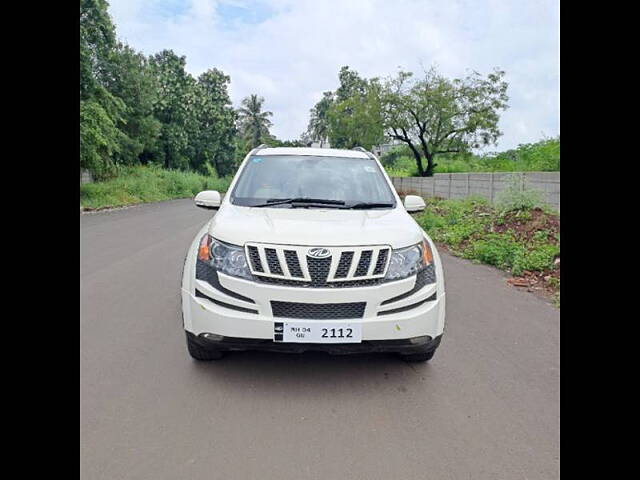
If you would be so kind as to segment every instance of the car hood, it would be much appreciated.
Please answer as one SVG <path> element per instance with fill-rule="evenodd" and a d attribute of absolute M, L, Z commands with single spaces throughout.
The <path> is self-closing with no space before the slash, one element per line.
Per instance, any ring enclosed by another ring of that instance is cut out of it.
<path fill-rule="evenodd" d="M 416 244 L 422 240 L 422 230 L 408 213 L 401 207 L 388 210 L 353 210 L 305 208 L 255 208 L 236 206 L 226 202 L 211 220 L 208 233 L 221 241 L 237 245 L 243 245 L 247 242 L 318 246 L 379 245 L 389 245 L 393 248 L 400 248 Z"/>

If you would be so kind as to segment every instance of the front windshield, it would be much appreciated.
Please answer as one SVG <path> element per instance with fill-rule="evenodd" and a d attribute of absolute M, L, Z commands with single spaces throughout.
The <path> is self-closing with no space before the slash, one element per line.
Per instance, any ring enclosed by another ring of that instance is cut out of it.
<path fill-rule="evenodd" d="M 321 156 L 273 155 L 256 155 L 249 158 L 231 195 L 231 203 L 243 206 L 256 206 L 280 200 L 305 198 L 303 199 L 329 200 L 342 203 L 347 207 L 355 205 L 364 206 L 371 204 L 372 208 L 392 208 L 396 203 L 390 188 L 375 160 L 368 158 L 349 158 Z M 292 205 L 279 204 L 278 207 L 286 208 Z"/>

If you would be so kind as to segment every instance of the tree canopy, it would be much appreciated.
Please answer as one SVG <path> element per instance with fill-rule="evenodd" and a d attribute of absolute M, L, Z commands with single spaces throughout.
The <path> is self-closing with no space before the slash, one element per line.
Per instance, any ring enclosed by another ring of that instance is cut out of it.
<path fill-rule="evenodd" d="M 212 169 L 219 175 L 229 174 L 233 169 L 237 144 L 236 113 L 232 106 L 228 91 L 230 78 L 218 69 L 213 68 L 200 75 L 197 80 L 186 71 L 186 58 L 168 49 L 147 57 L 124 43 L 116 41 L 115 28 L 108 13 L 108 3 L 104 0 L 80 0 L 80 167 L 90 169 L 98 179 L 114 175 L 119 165 L 155 163 L 170 168 L 208 172 Z"/>
<path fill-rule="evenodd" d="M 433 176 L 437 155 L 456 153 L 466 153 L 475 148 L 495 143 L 501 134 L 498 128 L 499 113 L 507 108 L 507 83 L 503 80 L 504 72 L 496 69 L 485 77 L 475 71 L 463 78 L 448 79 L 433 67 L 419 76 L 403 71 L 383 81 L 377 78 L 365 79 L 345 65 L 340 69 L 338 77 L 339 85 L 335 92 L 325 91 L 323 97 L 310 111 L 310 119 L 305 136 L 312 140 L 321 141 L 327 138 L 333 148 L 351 148 L 359 146 L 369 149 L 386 141 L 395 140 L 406 144 L 415 158 L 418 173 L 422 176 Z"/>
<path fill-rule="evenodd" d="M 338 75 L 339 85 L 335 92 L 325 91 L 322 98 L 310 111 L 310 120 L 304 136 L 311 140 L 323 143 L 328 140 L 331 146 L 335 148 L 351 148 L 359 146 L 369 149 L 384 140 L 379 98 L 381 86 L 378 79 L 365 80 L 356 72 L 352 70 L 347 66 L 343 66 L 340 70 Z"/>
<path fill-rule="evenodd" d="M 499 112 L 507 108 L 507 83 L 503 81 L 504 72 L 496 69 L 485 77 L 475 71 L 463 78 L 449 79 L 440 74 L 435 68 L 431 68 L 418 79 L 408 72 L 399 72 L 397 76 L 386 81 L 381 98 L 381 105 L 384 130 L 389 137 L 406 143 L 414 154 L 419 175 L 424 176 L 433 176 L 436 155 L 454 153 L 463 153 L 482 146 L 494 144 L 502 133 L 498 128 Z M 425 169 L 423 165 L 422 156 L 428 161 Z"/>

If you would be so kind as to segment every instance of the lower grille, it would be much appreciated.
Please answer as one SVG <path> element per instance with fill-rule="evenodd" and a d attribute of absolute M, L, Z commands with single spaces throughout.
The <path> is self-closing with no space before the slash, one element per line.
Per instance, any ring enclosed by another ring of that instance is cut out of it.
<path fill-rule="evenodd" d="M 271 301 L 272 312 L 274 317 L 308 319 L 340 319 L 363 318 L 366 302 L 340 303 L 333 303 L 319 304 L 277 301 Z"/>

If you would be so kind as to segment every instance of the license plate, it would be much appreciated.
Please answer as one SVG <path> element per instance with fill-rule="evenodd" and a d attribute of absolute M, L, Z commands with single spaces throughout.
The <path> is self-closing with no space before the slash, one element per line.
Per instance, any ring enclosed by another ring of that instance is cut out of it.
<path fill-rule="evenodd" d="M 274 342 L 297 343 L 361 343 L 362 339 L 362 325 L 359 323 L 351 323 L 327 321 L 306 321 L 302 322 L 274 322 Z"/>

